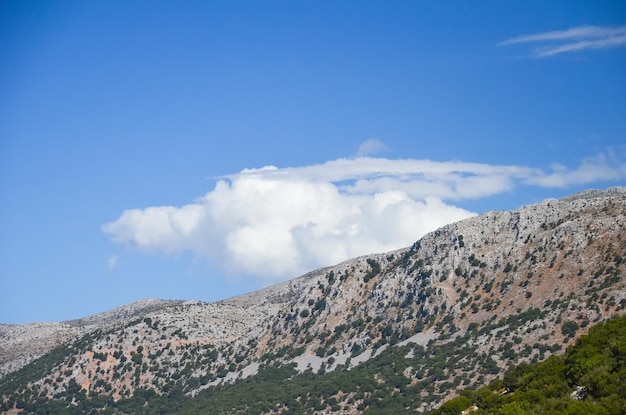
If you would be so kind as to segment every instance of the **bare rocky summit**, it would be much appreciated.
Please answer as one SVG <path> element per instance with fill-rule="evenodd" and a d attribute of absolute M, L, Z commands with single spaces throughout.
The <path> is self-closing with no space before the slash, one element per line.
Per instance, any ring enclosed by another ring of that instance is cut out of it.
<path fill-rule="evenodd" d="M 541 360 L 566 348 L 591 325 L 626 312 L 626 187 L 582 192 L 559 200 L 550 200 L 513 211 L 491 212 L 443 227 L 421 238 L 412 246 L 392 252 L 356 258 L 256 292 L 213 303 L 148 300 L 80 320 L 19 326 L 0 326 L 0 366 L 5 383 L 18 384 L 16 370 L 57 346 L 63 347 L 62 358 L 49 363 L 45 374 L 20 386 L 17 396 L 57 396 L 73 388 L 117 400 L 132 396 L 136 390 L 153 390 L 160 394 L 177 385 L 189 397 L 215 385 L 236 382 L 256 374 L 262 367 L 293 365 L 298 372 L 326 373 L 358 367 L 390 350 L 400 350 L 411 365 L 395 376 L 403 376 L 417 394 L 416 412 L 429 410 L 459 389 L 498 377 L 514 362 Z M 357 413 L 370 397 L 362 391 L 346 389 L 329 399 L 317 413 Z M 288 409 L 287 405 L 271 410 L 277 414 Z M 375 382 L 386 383 L 380 374 Z"/>

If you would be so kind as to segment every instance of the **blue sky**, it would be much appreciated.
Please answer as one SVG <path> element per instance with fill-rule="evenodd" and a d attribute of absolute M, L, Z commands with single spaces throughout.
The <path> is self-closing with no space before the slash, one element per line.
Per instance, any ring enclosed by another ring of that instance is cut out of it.
<path fill-rule="evenodd" d="M 182 1 L 15 1 L 0 2 L 0 284 L 0 322 L 61 321 L 99 312 L 142 298 L 194 299 L 212 301 L 247 292 L 353 256 L 406 246 L 434 227 L 489 210 L 509 209 L 586 189 L 626 185 L 626 6 L 616 1 L 448 1 L 334 1 Z"/>

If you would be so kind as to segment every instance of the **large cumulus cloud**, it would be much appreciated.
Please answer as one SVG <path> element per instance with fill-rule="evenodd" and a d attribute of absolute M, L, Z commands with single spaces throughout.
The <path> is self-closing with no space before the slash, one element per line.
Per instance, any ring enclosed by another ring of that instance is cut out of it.
<path fill-rule="evenodd" d="M 474 213 L 455 206 L 453 202 L 464 199 L 479 198 L 509 191 L 519 183 L 540 186 L 566 186 L 570 181 L 579 184 L 588 181 L 626 176 L 623 162 L 606 163 L 606 158 L 598 157 L 583 162 L 578 169 L 568 171 L 562 166 L 555 167 L 552 172 L 520 166 L 504 166 L 458 162 L 435 162 L 427 160 L 392 160 L 380 158 L 361 157 L 353 159 L 340 159 L 317 165 L 291 168 L 266 167 L 258 169 L 246 169 L 237 174 L 217 178 L 215 188 L 191 203 L 183 206 L 162 206 L 125 210 L 116 221 L 103 225 L 103 230 L 113 241 L 145 251 L 172 254 L 190 251 L 219 265 L 233 275 L 248 275 L 272 281 L 293 277 L 314 268 L 333 264 L 352 257 L 374 252 L 383 252 L 409 245 L 424 234 L 448 223 L 469 217 Z"/>

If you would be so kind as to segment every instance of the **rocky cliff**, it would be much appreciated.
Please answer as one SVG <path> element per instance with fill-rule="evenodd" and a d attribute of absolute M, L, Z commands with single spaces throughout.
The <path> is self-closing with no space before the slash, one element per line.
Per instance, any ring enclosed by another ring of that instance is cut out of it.
<path fill-rule="evenodd" d="M 604 191 L 590 191 L 506 212 L 492 212 L 444 227 L 423 237 L 410 247 L 392 252 L 361 257 L 255 292 L 215 303 L 147 301 L 81 320 L 61 323 L 20 326 L 0 326 L 0 361 L 4 378 L 0 387 L 7 411 L 16 400 L 53 399 L 82 391 L 85 395 L 107 397 L 103 407 L 133 396 L 136 391 L 153 390 L 158 396 L 176 388 L 190 398 L 224 384 L 240 382 L 269 366 L 294 368 L 295 373 L 324 374 L 353 371 L 371 361 L 392 355 L 404 360 L 398 373 L 372 375 L 376 383 L 392 394 L 412 391 L 412 411 L 427 411 L 462 388 L 500 376 L 512 363 L 541 360 L 551 354 L 561 352 L 592 324 L 626 311 L 626 282 L 624 278 L 626 251 L 626 188 L 614 188 Z M 346 385 L 329 395 L 317 398 L 314 413 L 358 413 L 371 406 L 374 392 Z M 288 413 L 290 405 L 280 403 L 271 413 Z M 54 360 L 45 354 L 59 345 Z M 39 356 L 43 357 L 17 371 L 20 367 Z M 34 370 L 38 361 L 46 369 Z"/>

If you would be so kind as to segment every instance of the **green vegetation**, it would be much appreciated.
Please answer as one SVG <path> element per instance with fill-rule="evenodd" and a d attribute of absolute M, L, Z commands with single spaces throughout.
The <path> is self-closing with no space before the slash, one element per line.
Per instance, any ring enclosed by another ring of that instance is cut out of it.
<path fill-rule="evenodd" d="M 2 392 L 13 397 L 3 403 L 3 410 L 15 407 L 17 397 L 18 407 L 26 413 L 64 414 L 69 413 L 129 414 L 206 414 L 206 408 L 212 408 L 211 413 L 230 414 L 259 414 L 278 408 L 282 414 L 307 414 L 315 411 L 328 412 L 354 409 L 365 414 L 413 412 L 424 403 L 433 403 L 439 400 L 441 395 L 467 381 L 463 376 L 448 376 L 453 371 L 460 372 L 470 365 L 484 375 L 497 370 L 492 359 L 485 355 L 479 355 L 470 347 L 464 344 L 468 338 L 461 337 L 442 346 L 425 349 L 419 346 L 389 347 L 374 358 L 350 370 L 342 366 L 323 375 L 308 371 L 297 375 L 292 365 L 263 364 L 256 375 L 232 384 L 207 388 L 194 397 L 186 395 L 191 382 L 180 376 L 173 376 L 157 393 L 143 389 L 114 402 L 109 384 L 102 385 L 106 392 L 88 395 L 75 385 L 56 395 L 53 399 L 41 398 L 30 392 L 15 394 L 13 392 L 26 390 L 27 374 L 22 372 L 21 382 L 2 386 Z M 393 343 L 394 333 L 387 324 L 382 331 L 387 343 Z M 340 324 L 330 336 L 340 335 L 349 329 Z M 54 367 L 55 361 L 39 360 L 38 367 Z M 33 373 L 38 379 L 44 373 Z"/>
<path fill-rule="evenodd" d="M 167 383 L 160 393 L 145 389 L 137 389 L 133 396 L 114 401 L 111 394 L 88 395 L 74 382 L 51 400 L 26 394 L 5 402 L 0 410 L 16 407 L 26 413 L 83 414 L 195 414 L 210 413 L 233 414 L 257 414 L 277 411 L 283 414 L 305 414 L 315 412 L 336 412 L 352 410 L 366 414 L 399 414 L 414 413 L 422 404 L 436 402 L 441 396 L 471 382 L 467 368 L 476 372 L 474 380 L 480 382 L 485 376 L 498 373 L 496 361 L 466 345 L 469 334 L 433 349 L 417 346 L 389 347 L 376 357 L 350 370 L 343 366 L 322 375 L 307 371 L 298 375 L 293 365 L 262 364 L 257 374 L 232 384 L 209 387 L 193 397 L 187 395 L 183 380 L 173 380 Z M 621 414 L 626 403 L 626 315 L 593 328 L 562 356 L 553 356 L 536 365 L 522 364 L 508 371 L 503 380 L 498 380 L 483 388 L 463 391 L 460 396 L 444 404 L 433 414 L 456 414 L 476 403 L 479 409 L 475 414 L 560 413 Z M 33 369 L 54 363 L 53 355 L 30 367 L 29 375 L 41 375 Z M 1 386 L 3 394 L 21 385 L 10 382 Z M 348 327 L 338 326 L 335 335 L 343 332 Z M 531 308 L 526 314 L 533 317 L 537 312 Z M 573 398 L 569 394 L 578 390 L 578 395 Z"/>
<path fill-rule="evenodd" d="M 475 390 L 464 390 L 458 397 L 447 402 L 434 412 L 435 415 L 456 414 L 474 404 L 479 408 L 474 414 L 568 414 L 623 414 L 626 409 L 626 315 L 594 327 L 563 355 L 550 357 L 545 361 L 535 365 L 521 364 L 507 372 L 503 380 L 494 381 L 488 386 Z"/>
<path fill-rule="evenodd" d="M 389 347 L 375 357 L 348 371 L 343 365 L 330 372 L 325 364 L 317 375 L 310 370 L 297 375 L 293 365 L 276 363 L 282 356 L 294 357 L 304 352 L 304 346 L 294 349 L 286 346 L 262 358 L 258 374 L 231 384 L 206 387 L 214 375 L 192 377 L 190 363 L 165 379 L 156 392 L 142 387 L 115 400 L 110 384 L 99 379 L 93 385 L 99 392 L 82 390 L 73 379 L 65 379 L 65 387 L 57 390 L 53 398 L 47 398 L 28 386 L 35 379 L 40 379 L 52 368 L 72 354 L 92 347 L 92 337 L 88 335 L 73 345 L 55 350 L 7 378 L 0 386 L 0 393 L 7 398 L 0 404 L 0 412 L 13 408 L 21 409 L 23 414 L 37 413 L 58 414 L 88 413 L 112 415 L 121 414 L 200 414 L 211 408 L 211 413 L 230 414 L 258 414 L 272 412 L 286 414 L 326 413 L 355 411 L 363 414 L 413 413 L 462 387 L 483 382 L 485 378 L 502 372 L 496 361 L 560 351 L 561 345 L 536 344 L 514 352 L 514 346 L 522 343 L 522 337 L 514 336 L 491 354 L 476 351 L 473 340 L 482 335 L 498 335 L 500 329 L 513 330 L 542 316 L 544 311 L 530 307 L 523 312 L 479 325 L 474 322 L 465 334 L 433 347 L 413 345 Z M 478 390 L 466 390 L 433 413 L 438 414 L 457 414 L 475 404 L 480 408 L 475 414 L 562 413 L 618 414 L 626 404 L 626 315 L 593 328 L 562 356 L 553 356 L 534 366 L 523 364 L 509 370 L 504 378 Z M 140 345 L 125 365 L 138 375 L 148 367 L 146 351 Z M 200 360 L 213 363 L 217 358 L 217 350 L 207 345 L 188 349 Z M 380 325 L 380 344 L 395 344 L 399 335 L 391 324 Z M 246 357 L 233 353 L 231 361 L 221 366 L 219 377 L 238 370 Z M 339 325 L 320 336 L 326 339 L 338 338 L 351 330 L 352 325 Z M 442 339 L 453 331 L 445 320 L 438 324 Z M 562 325 L 564 334 L 576 333 L 578 326 L 565 321 Z M 320 346 L 319 356 L 331 356 L 331 341 Z M 189 392 L 201 385 L 207 388 L 192 397 Z M 355 355 L 361 350 L 361 345 L 354 343 Z M 353 325 L 360 326 L 367 323 L 358 319 Z"/>
<path fill-rule="evenodd" d="M 366 261 L 369 266 L 369 271 L 365 274 L 364 278 L 364 282 L 367 282 L 378 275 L 381 271 L 381 267 L 379 263 L 376 261 L 372 259 L 368 258 Z"/>
<path fill-rule="evenodd" d="M 534 364 L 562 351 L 593 323 L 626 309 L 626 299 L 621 298 L 624 263 L 623 244 L 602 245 L 599 237 L 594 243 L 604 260 L 593 262 L 593 268 L 562 267 L 561 255 L 568 256 L 563 239 L 527 251 L 524 261 L 512 254 L 494 263 L 479 242 L 465 243 L 459 234 L 457 248 L 464 248 L 453 261 L 430 253 L 447 249 L 451 242 L 446 236 L 441 244 L 416 244 L 402 254 L 388 255 L 382 263 L 370 258 L 351 268 L 321 276 L 305 291 L 293 290 L 293 296 L 266 326 L 267 336 L 226 344 L 199 342 L 193 326 L 161 323 L 154 317 L 139 318 L 130 325 L 88 335 L 72 345 L 58 348 L 0 381 L 0 413 L 16 408 L 26 413 L 77 414 L 293 414 L 326 413 L 401 414 L 424 412 L 469 387 L 433 413 L 458 414 L 476 404 L 476 414 L 556 413 L 625 413 L 625 316 L 593 329 L 562 356 L 552 356 L 539 365 L 524 364 L 514 367 L 521 359 Z M 307 351 L 325 359 L 317 375 L 310 370 L 298 374 L 290 362 Z M 434 336 L 424 347 L 410 343 L 400 347 L 401 341 L 423 331 L 425 341 Z M 346 366 L 366 350 L 375 352 L 376 356 L 348 370 Z M 258 373 L 242 380 L 242 370 L 252 363 L 260 365 Z M 234 383 L 209 386 L 227 375 Z M 342 365 L 341 353 L 351 354 L 349 362 Z M 498 375 L 501 379 L 476 390 Z M 445 285 L 437 284 L 455 274 Z M 553 276 L 555 284 L 544 287 Z M 553 271 L 546 270 L 549 259 Z"/>

